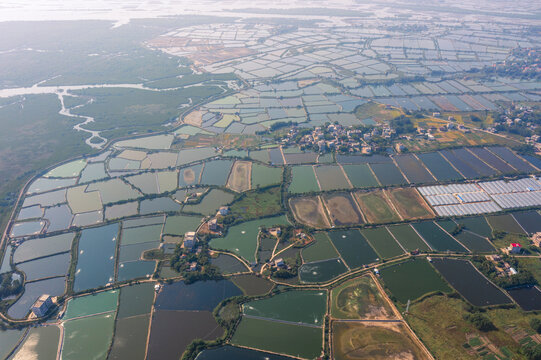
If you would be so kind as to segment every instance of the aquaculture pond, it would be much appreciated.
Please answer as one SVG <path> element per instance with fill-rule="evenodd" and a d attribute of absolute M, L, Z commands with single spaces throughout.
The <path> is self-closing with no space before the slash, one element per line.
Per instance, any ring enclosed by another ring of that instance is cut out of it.
<path fill-rule="evenodd" d="M 212 189 L 206 194 L 199 204 L 191 205 L 185 205 L 183 209 L 184 212 L 188 212 L 199 213 L 205 215 L 214 215 L 221 206 L 227 205 L 232 202 L 235 197 L 235 195 L 229 192 L 224 191 L 219 189 Z"/>
<path fill-rule="evenodd" d="M 75 233 L 68 233 L 50 237 L 31 240 L 27 240 L 17 247 L 13 257 L 13 262 L 17 263 L 30 260 L 34 258 L 47 256 L 58 253 L 67 252 L 71 250 L 73 240 L 75 236 Z"/>
<path fill-rule="evenodd" d="M 122 225 L 123 229 L 138 227 L 142 226 L 157 225 L 161 225 L 163 224 L 165 220 L 165 216 L 163 215 L 154 215 L 156 216 L 151 216 L 139 218 L 137 218 L 129 220 L 123 220 Z"/>
<path fill-rule="evenodd" d="M 12 330 L 0 331 L 0 358 L 5 359 L 18 344 L 21 338 L 25 334 L 25 330 L 21 330 L 11 329 Z"/>
<path fill-rule="evenodd" d="M 105 359 L 113 337 L 114 321 L 114 313 L 106 313 L 108 314 L 97 315 L 65 321 L 63 325 L 64 329 L 64 336 L 61 357 L 64 360 L 82 360 Z"/>
<path fill-rule="evenodd" d="M 156 261 L 137 260 L 139 261 L 133 261 L 120 263 L 118 268 L 118 272 L 117 281 L 121 282 L 124 281 L 140 278 L 148 278 L 154 273 L 156 265 Z"/>
<path fill-rule="evenodd" d="M 67 306 L 63 319 L 67 320 L 99 314 L 116 311 L 119 294 L 119 290 L 113 290 L 77 297 L 69 300 Z"/>
<path fill-rule="evenodd" d="M 452 150 L 443 150 L 439 152 L 467 179 L 472 179 L 477 177 L 484 176 L 479 169 L 478 169 L 472 164 L 467 161 L 457 154 Z"/>
<path fill-rule="evenodd" d="M 191 342 L 196 339 L 211 341 L 223 335 L 224 331 L 216 322 L 210 311 L 186 311 L 158 310 L 153 313 L 148 344 L 148 354 L 147 359 L 180 359 L 183 353 Z"/>
<path fill-rule="evenodd" d="M 294 193 L 316 192 L 320 191 L 320 189 L 312 166 L 306 165 L 308 166 L 296 166 L 292 167 L 291 171 L 292 179 L 291 183 L 289 187 L 289 192 Z"/>
<path fill-rule="evenodd" d="M 326 312 L 327 292 L 323 290 L 304 290 L 299 291 L 289 291 L 281 293 L 265 299 L 252 301 L 242 305 L 244 315 L 261 318 L 265 318 L 312 325 L 322 326 L 324 318 Z"/>
<path fill-rule="evenodd" d="M 268 293 L 273 288 L 274 284 L 267 279 L 250 274 L 245 274 L 243 275 L 238 275 L 231 278 L 231 281 L 247 296 L 263 295 Z"/>
<path fill-rule="evenodd" d="M 54 278 L 25 284 L 25 290 L 22 296 L 9 308 L 7 313 L 9 317 L 16 319 L 22 319 L 27 315 L 35 301 L 43 294 L 48 294 L 52 296 L 59 296 L 64 294 L 66 286 L 66 277 L 57 277 L 59 278 Z"/>
<path fill-rule="evenodd" d="M 341 259 L 330 259 L 326 260 L 308 263 L 303 264 L 299 269 L 299 278 L 301 282 L 310 283 L 319 283 L 326 282 L 344 273 L 348 270 Z"/>
<path fill-rule="evenodd" d="M 50 220 L 46 230 L 47 232 L 51 232 L 63 230 L 67 229 L 70 225 L 73 217 L 73 215 L 70 209 L 67 205 L 60 205 L 46 209 L 44 216 L 45 219 Z"/>
<path fill-rule="evenodd" d="M 503 292 L 479 272 L 469 261 L 463 260 L 443 258 L 441 259 L 433 259 L 433 264 L 436 268 L 455 289 L 467 300 L 475 306 L 486 306 L 511 303 L 511 299 Z"/>
<path fill-rule="evenodd" d="M 228 160 L 214 160 L 206 162 L 203 171 L 201 178 L 201 184 L 207 185 L 224 186 L 226 183 L 234 161 Z"/>
<path fill-rule="evenodd" d="M 504 214 L 500 215 L 491 215 L 487 216 L 487 220 L 491 227 L 493 229 L 497 231 L 503 231 L 511 233 L 524 234 L 525 232 L 523 228 L 519 224 L 511 214 Z"/>
<path fill-rule="evenodd" d="M 278 184 L 282 182 L 282 169 L 278 168 L 270 167 L 255 163 L 252 164 L 251 181 L 251 188 L 264 187 L 269 186 L 274 184 Z"/>
<path fill-rule="evenodd" d="M 348 182 L 340 166 L 336 165 L 322 165 L 314 167 L 321 190 L 325 191 L 341 189 L 348 189 L 351 187 Z"/>
<path fill-rule="evenodd" d="M 361 232 L 363 235 L 382 258 L 390 258 L 402 255 L 404 254 L 404 251 L 391 234 L 385 227 L 378 227 L 380 228 L 367 229 L 363 229 Z"/>
<path fill-rule="evenodd" d="M 221 360 L 225 359 L 246 360 L 289 360 L 294 359 L 288 356 L 270 353 L 244 348 L 236 347 L 228 345 L 220 347 L 209 349 L 203 351 L 197 356 L 197 360 Z"/>
<path fill-rule="evenodd" d="M 199 164 L 189 167 L 180 169 L 179 174 L 178 185 L 180 188 L 197 184 L 199 184 L 201 173 L 202 167 L 203 169 L 203 164 Z"/>
<path fill-rule="evenodd" d="M 0 268 L 0 274 L 11 271 L 12 270 L 11 268 L 10 259 L 12 251 L 12 246 L 8 244 L 5 248 L 5 250 Z"/>
<path fill-rule="evenodd" d="M 492 244 L 485 238 L 475 233 L 466 230 L 462 230 L 459 234 L 455 235 L 455 238 L 472 252 L 477 252 L 484 253 L 495 252 L 496 250 Z"/>
<path fill-rule="evenodd" d="M 216 156 L 214 149 L 207 147 L 202 148 L 186 149 L 181 150 L 178 155 L 177 166 L 178 166 L 198 161 L 211 157 Z"/>
<path fill-rule="evenodd" d="M 512 214 L 515 219 L 527 233 L 532 234 L 541 231 L 541 215 L 537 211 L 533 211 L 520 212 L 516 212 Z"/>
<path fill-rule="evenodd" d="M 23 208 L 21 209 L 17 217 L 17 220 L 24 220 L 37 218 L 41 218 L 43 215 L 43 210 L 41 206 L 39 205 L 34 205 L 29 207 Z"/>
<path fill-rule="evenodd" d="M 45 221 L 41 221 L 31 221 L 15 223 L 12 227 L 10 235 L 11 238 L 25 236 L 36 235 L 40 233 L 45 225 Z"/>
<path fill-rule="evenodd" d="M 410 183 L 426 183 L 433 182 L 436 180 L 434 178 L 417 158 L 414 154 L 405 154 L 396 156 L 394 158 L 399 167 L 408 179 Z"/>
<path fill-rule="evenodd" d="M 145 360 L 146 346 L 150 321 L 150 314 L 121 319 L 116 319 L 115 332 L 113 342 L 108 359 L 116 359 L 120 360 L 125 359 L 135 360 L 140 359 Z"/>
<path fill-rule="evenodd" d="M 127 203 L 109 206 L 105 208 L 105 218 L 108 220 L 119 219 L 117 218 L 127 217 L 138 214 L 138 202 L 127 202 Z"/>
<path fill-rule="evenodd" d="M 54 325 L 50 325 L 48 326 L 42 326 L 30 329 L 25 339 L 14 354 L 10 359 L 15 360 L 41 359 L 48 360 L 53 360 L 57 358 L 58 347 L 60 338 L 60 328 Z M 0 350 L 2 346 L 0 339 Z M 2 357 L 1 350 L 0 351 L 0 357 Z"/>
<path fill-rule="evenodd" d="M 507 290 L 508 293 L 521 308 L 525 311 L 537 311 L 541 310 L 541 290 L 536 286 L 529 286 L 531 287 L 526 287 Z"/>
<path fill-rule="evenodd" d="M 396 185 L 407 184 L 407 180 L 403 176 L 397 167 L 392 163 L 373 163 L 375 164 L 370 164 L 370 166 L 374 172 L 380 183 L 385 186 L 388 185 Z"/>
<path fill-rule="evenodd" d="M 423 162 L 431 173 L 435 176 L 438 181 L 444 181 L 459 180 L 463 178 L 440 153 L 436 152 L 431 153 L 418 154 L 419 159 Z"/>
<path fill-rule="evenodd" d="M 105 171 L 105 167 L 104 163 L 92 163 L 88 164 L 82 172 L 79 180 L 79 184 L 90 182 L 97 180 L 103 179 L 107 177 L 107 175 Z"/>
<path fill-rule="evenodd" d="M 510 150 L 504 147 L 491 147 L 487 149 L 508 163 L 516 169 L 521 172 L 532 172 L 536 171 L 529 163 L 525 161 L 521 158 L 516 155 Z"/>
<path fill-rule="evenodd" d="M 27 194 L 41 193 L 44 192 L 57 189 L 71 186 L 75 185 L 77 178 L 59 179 L 39 178 L 33 182 L 27 190 Z"/>
<path fill-rule="evenodd" d="M 338 231 L 332 231 L 328 233 L 329 236 L 334 245 L 348 266 L 352 269 L 378 261 L 379 259 L 377 254 L 358 230 L 340 230 Z"/>
<path fill-rule="evenodd" d="M 221 238 L 215 238 L 210 241 L 210 246 L 215 249 L 221 249 L 233 252 L 242 257 L 250 262 L 256 262 L 255 254 L 257 247 L 257 238 L 260 227 L 271 227 L 275 225 L 285 225 L 289 223 L 285 216 L 275 216 L 277 217 L 264 218 L 246 222 L 230 227 L 225 237 Z"/>
<path fill-rule="evenodd" d="M 301 250 L 302 257 L 304 262 L 311 262 L 324 260 L 338 258 L 339 255 L 336 249 L 335 249 L 326 233 L 322 232 L 319 232 L 314 234 L 315 241 L 306 247 Z"/>
<path fill-rule="evenodd" d="M 22 263 L 16 265 L 17 269 L 25 273 L 25 281 L 32 281 L 45 278 L 63 276 L 67 275 L 70 264 L 71 254 L 69 253 L 55 255 L 30 261 Z"/>
<path fill-rule="evenodd" d="M 188 285 L 181 281 L 166 285 L 161 289 L 156 298 L 154 306 L 156 310 L 178 310 L 201 311 L 212 311 L 219 303 L 225 299 L 233 296 L 237 296 L 242 294 L 241 290 L 230 281 L 226 280 L 218 281 L 201 281 Z"/>
<path fill-rule="evenodd" d="M 483 237 L 490 238 L 492 235 L 492 230 L 486 219 L 482 216 L 472 216 L 474 217 L 469 217 L 457 219 L 456 222 L 460 224 L 464 225 L 465 229 L 475 233 Z"/>
<path fill-rule="evenodd" d="M 414 259 L 399 264 L 386 267 L 380 270 L 381 276 L 385 285 L 401 304 L 406 304 L 408 300 L 414 300 L 428 293 L 438 291 L 447 293 L 451 291 L 450 287 L 425 259 Z"/>
<path fill-rule="evenodd" d="M 404 225 L 389 226 L 387 227 L 389 231 L 393 234 L 396 240 L 408 251 L 413 251 L 417 250 L 424 251 L 430 251 L 431 249 L 419 236 L 412 227 L 408 224 L 402 224 Z"/>
<path fill-rule="evenodd" d="M 245 265 L 238 260 L 234 257 L 229 255 L 224 254 L 220 254 L 215 258 L 211 258 L 210 262 L 219 269 L 222 274 L 231 274 L 236 273 L 247 272 L 248 270 Z"/>
<path fill-rule="evenodd" d="M 412 225 L 415 229 L 432 248 L 438 251 L 445 251 L 466 252 L 467 250 L 450 236 L 449 234 L 444 231 L 432 221 L 426 221 L 424 222 L 416 223 Z"/>
<path fill-rule="evenodd" d="M 187 232 L 192 231 L 196 231 L 200 224 L 202 219 L 200 216 L 180 215 L 176 216 L 168 216 L 166 220 L 165 225 L 163 232 L 164 234 L 179 235 L 183 235 Z"/>
<path fill-rule="evenodd" d="M 320 355 L 322 350 L 322 328 L 310 326 L 302 326 L 294 324 L 243 317 L 234 334 L 231 340 L 232 344 L 255 348 L 268 351 L 295 356 L 303 358 L 312 359 Z"/>
<path fill-rule="evenodd" d="M 73 219 L 72 222 L 71 226 L 78 227 L 83 227 L 93 225 L 95 225 L 103 222 L 103 212 L 101 209 L 100 211 L 96 211 L 84 213 L 76 214 Z"/>
<path fill-rule="evenodd" d="M 153 283 L 142 283 L 124 287 L 120 289 L 119 305 L 117 319 L 121 319 L 148 314 L 150 313 L 155 294 Z"/>
<path fill-rule="evenodd" d="M 149 199 L 141 201 L 140 206 L 140 214 L 144 215 L 161 212 L 175 212 L 180 211 L 181 205 L 176 202 L 172 199 L 168 197 L 159 197 L 161 198 Z"/>
<path fill-rule="evenodd" d="M 44 177 L 51 177 L 66 178 L 77 177 L 85 167 L 87 163 L 86 160 L 80 159 L 63 164 L 54 168 L 45 174 Z"/>
<path fill-rule="evenodd" d="M 53 191 L 42 194 L 31 196 L 26 196 L 23 203 L 23 207 L 28 207 L 34 205 L 40 205 L 43 207 L 51 206 L 66 202 L 66 197 L 67 189 L 60 189 L 62 190 Z"/>
<path fill-rule="evenodd" d="M 492 153 L 484 148 L 469 148 L 468 150 L 473 153 L 483 161 L 488 164 L 495 168 L 499 171 L 504 174 L 514 173 L 518 172 L 508 164 Z"/>
<path fill-rule="evenodd" d="M 347 175 L 347 176 L 353 187 L 357 188 L 374 187 L 380 186 L 378 182 L 369 166 L 366 164 L 361 164 L 351 165 L 344 164 L 342 167 Z"/>
<path fill-rule="evenodd" d="M 77 292 L 106 285 L 114 281 L 115 253 L 119 228 L 119 224 L 112 224 L 101 227 L 86 229 L 82 231 L 78 246 L 78 255 L 74 286 L 74 291 Z"/>

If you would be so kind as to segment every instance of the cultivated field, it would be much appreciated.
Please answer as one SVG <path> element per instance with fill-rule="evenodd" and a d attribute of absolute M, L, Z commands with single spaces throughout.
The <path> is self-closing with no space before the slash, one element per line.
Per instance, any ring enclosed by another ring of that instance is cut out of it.
<path fill-rule="evenodd" d="M 359 192 L 353 193 L 357 200 L 362 211 L 365 216 L 367 223 L 382 223 L 399 221 L 401 220 L 398 214 L 394 210 L 391 203 L 390 203 L 382 190 L 375 190 L 377 191 L 365 192 Z"/>
<path fill-rule="evenodd" d="M 412 188 L 398 188 L 387 191 L 390 199 L 403 219 L 410 220 L 431 218 L 435 216 L 428 205 L 420 195 L 416 189 Z"/>

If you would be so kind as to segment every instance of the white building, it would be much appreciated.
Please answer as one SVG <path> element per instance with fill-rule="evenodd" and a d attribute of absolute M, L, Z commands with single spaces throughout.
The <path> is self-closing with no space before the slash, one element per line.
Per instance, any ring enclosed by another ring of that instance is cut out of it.
<path fill-rule="evenodd" d="M 195 246 L 196 240 L 195 232 L 186 232 L 184 236 L 183 242 L 185 250 L 186 249 L 191 249 Z"/>
<path fill-rule="evenodd" d="M 46 294 L 42 294 L 34 304 L 31 309 L 32 313 L 37 317 L 43 317 L 49 310 L 53 304 L 51 295 Z"/>

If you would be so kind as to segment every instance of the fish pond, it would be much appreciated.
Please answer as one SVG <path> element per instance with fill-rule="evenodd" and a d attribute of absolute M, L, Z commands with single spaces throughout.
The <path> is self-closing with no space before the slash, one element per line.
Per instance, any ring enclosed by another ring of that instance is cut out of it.
<path fill-rule="evenodd" d="M 77 265 L 74 284 L 74 291 L 77 292 L 106 285 L 114 281 L 115 254 L 119 227 L 118 223 L 96 228 L 92 228 L 83 230 L 79 241 Z"/>
<path fill-rule="evenodd" d="M 433 264 L 436 268 L 451 285 L 467 300 L 475 306 L 485 306 L 511 303 L 511 299 L 501 290 L 492 283 L 475 268 L 469 261 L 454 259 L 443 258 L 441 259 L 433 259 Z"/>
<path fill-rule="evenodd" d="M 243 311 L 244 315 L 260 318 L 265 318 L 312 325 L 322 326 L 325 313 L 326 314 L 327 292 L 323 290 L 302 290 L 300 291 L 288 291 L 260 300 L 253 301 L 243 304 Z"/>
<path fill-rule="evenodd" d="M 428 293 L 439 291 L 446 293 L 451 291 L 450 287 L 426 260 L 422 259 L 414 259 L 395 265 L 384 268 L 379 271 L 385 285 L 396 299 L 402 304 L 406 304 L 408 300 L 414 300 Z"/>

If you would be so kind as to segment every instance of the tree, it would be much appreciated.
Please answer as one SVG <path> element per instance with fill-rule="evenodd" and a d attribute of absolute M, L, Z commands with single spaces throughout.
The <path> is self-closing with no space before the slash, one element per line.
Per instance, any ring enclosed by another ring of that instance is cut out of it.
<path fill-rule="evenodd" d="M 468 314 L 465 318 L 476 328 L 481 331 L 485 332 L 496 329 L 493 323 L 491 322 L 489 318 L 482 314 L 478 313 L 474 313 L 472 314 Z"/>
<path fill-rule="evenodd" d="M 533 330 L 541 334 L 541 319 L 537 318 L 534 318 L 530 320 L 530 325 Z"/>

